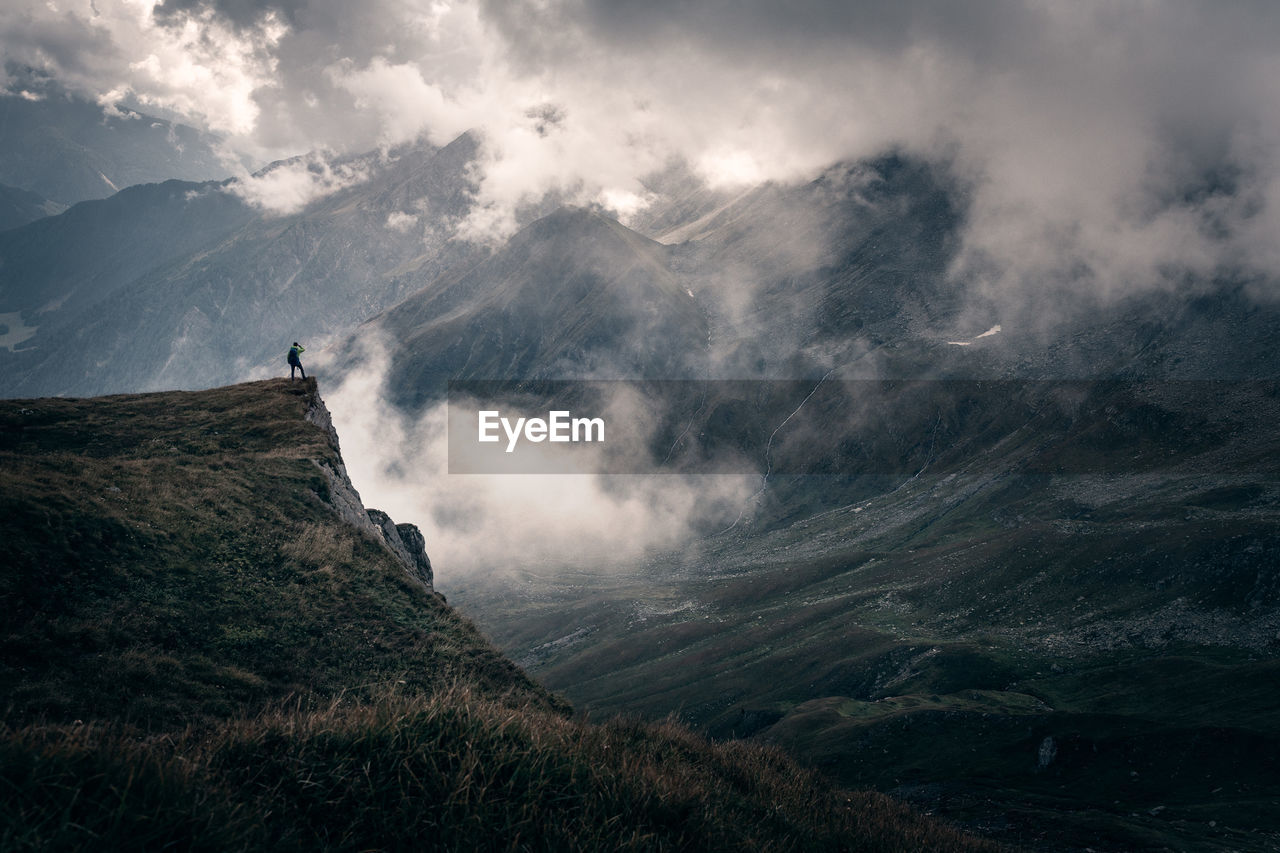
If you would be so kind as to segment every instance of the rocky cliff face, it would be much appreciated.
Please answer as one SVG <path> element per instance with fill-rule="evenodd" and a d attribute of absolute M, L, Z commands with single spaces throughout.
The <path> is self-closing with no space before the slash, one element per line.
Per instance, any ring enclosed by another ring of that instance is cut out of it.
<path fill-rule="evenodd" d="M 305 419 L 323 430 L 338 460 L 336 466 L 317 459 L 316 464 L 324 474 L 328 485 L 328 504 L 339 517 L 388 549 L 404 566 L 409 575 L 429 589 L 434 592 L 432 565 L 425 549 L 425 539 L 416 525 L 405 523 L 397 524 L 386 513 L 376 509 L 366 509 L 357 491 L 350 480 L 342 460 L 338 435 L 326 406 L 313 385 L 309 396 Z"/>
<path fill-rule="evenodd" d="M 368 509 L 367 515 L 381 535 L 384 543 L 402 562 L 410 574 L 431 589 L 433 576 L 430 560 L 425 550 L 425 539 L 415 525 L 406 523 L 396 524 L 386 513 L 376 509 Z"/>

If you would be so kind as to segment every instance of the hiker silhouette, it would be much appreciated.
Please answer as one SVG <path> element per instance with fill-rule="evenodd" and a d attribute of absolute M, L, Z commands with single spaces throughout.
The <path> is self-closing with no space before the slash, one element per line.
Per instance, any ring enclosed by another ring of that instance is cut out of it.
<path fill-rule="evenodd" d="M 290 366 L 290 379 L 293 380 L 295 376 L 295 370 L 300 371 L 303 379 L 307 379 L 299 357 L 300 353 L 304 352 L 305 348 L 295 341 L 292 345 L 288 352 L 287 359 Z"/>

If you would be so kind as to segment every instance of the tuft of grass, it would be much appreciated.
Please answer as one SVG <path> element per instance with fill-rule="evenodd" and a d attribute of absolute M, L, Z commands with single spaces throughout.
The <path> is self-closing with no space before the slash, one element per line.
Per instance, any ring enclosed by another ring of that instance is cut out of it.
<path fill-rule="evenodd" d="M 141 742 L 115 731 L 96 726 L 0 728 L 0 849 L 11 851 L 159 850 L 224 851 L 249 849 L 255 841 L 253 822 L 217 789 L 208 785 L 202 769 L 176 752 L 173 743 Z"/>

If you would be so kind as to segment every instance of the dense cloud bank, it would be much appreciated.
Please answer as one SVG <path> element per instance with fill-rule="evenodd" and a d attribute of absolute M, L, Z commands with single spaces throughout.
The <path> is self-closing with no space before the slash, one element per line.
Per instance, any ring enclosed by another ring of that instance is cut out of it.
<path fill-rule="evenodd" d="M 805 178 L 831 162 L 897 149 L 949 165 L 967 194 L 969 217 L 955 270 L 996 295 L 1065 283 L 1104 296 L 1139 286 L 1177 286 L 1216 275 L 1270 276 L 1280 269 L 1276 209 L 1280 204 L 1280 101 L 1273 96 L 1280 60 L 1280 9 L 1269 3 L 1056 4 L 1014 0 L 976 2 L 633 3 L 548 0 L 517 2 L 373 2 L 356 9 L 337 0 L 124 2 L 50 3 L 19 0 L 0 13 L 7 88 L 38 98 L 33 72 L 100 101 L 162 111 L 225 135 L 230 148 L 265 160 L 317 150 L 340 154 L 390 147 L 422 135 L 436 145 L 472 128 L 484 137 L 477 205 L 462 230 L 476 239 L 508 234 L 517 204 L 553 189 L 572 202 L 601 202 L 625 217 L 653 200 L 644 177 L 681 160 L 714 186 Z M 269 186 L 248 193 L 270 208 Z"/>

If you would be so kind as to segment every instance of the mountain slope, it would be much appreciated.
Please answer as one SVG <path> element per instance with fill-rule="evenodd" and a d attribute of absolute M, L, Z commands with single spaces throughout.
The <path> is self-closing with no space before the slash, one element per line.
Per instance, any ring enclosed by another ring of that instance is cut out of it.
<path fill-rule="evenodd" d="M 86 102 L 49 87 L 37 101 L 15 95 L 0 95 L 0 182 L 36 192 L 63 205 L 107 197 L 132 185 L 170 180 L 201 181 L 223 179 L 229 172 L 216 153 L 217 140 L 189 127 L 131 111 L 108 116 L 100 105 Z"/>
<path fill-rule="evenodd" d="M 38 399 L 0 402 L 0 517 L 6 558 L 0 571 L 0 690 L 6 698 L 0 729 L 0 844 L 4 849 L 425 850 L 995 850 L 874 794 L 840 792 L 770 748 L 713 744 L 673 724 L 587 723 L 567 719 L 567 707 L 499 654 L 435 594 L 414 549 L 410 528 L 376 524 L 347 481 L 335 434 L 314 383 L 276 380 L 210 390 L 84 399 Z"/>
<path fill-rule="evenodd" d="M 912 355 L 901 348 L 917 347 L 957 321 L 968 295 L 962 285 L 947 280 L 947 266 L 954 253 L 957 232 L 963 221 L 963 196 L 948 184 L 946 174 L 917 161 L 891 156 L 866 162 L 834 164 L 810 182 L 793 185 L 765 185 L 746 193 L 700 219 L 661 237 L 675 248 L 682 268 L 692 277 L 691 287 L 713 314 L 720 375 L 736 378 L 756 375 L 797 378 L 820 364 L 823 369 L 845 362 L 850 368 L 873 351 L 884 361 L 880 375 L 917 375 Z"/>
<path fill-rule="evenodd" d="M 431 594 L 428 575 L 397 560 L 351 490 L 313 382 L 276 380 L 194 394 L 178 393 L 83 400 L 46 399 L 0 403 L 0 465 L 7 569 L 3 581 L 5 640 L 0 685 L 16 718 L 76 719 L 127 717 L 140 725 L 161 726 L 259 708 L 294 691 L 332 693 L 364 684 L 403 680 L 421 690 L 456 679 L 556 706 Z"/>
<path fill-rule="evenodd" d="M 511 379 L 679 375 L 703 359 L 707 332 L 703 314 L 669 266 L 669 250 L 589 210 L 564 208 L 529 225 L 492 256 L 469 268 L 447 274 L 358 330 L 355 338 L 373 334 L 391 340 L 391 369 L 396 377 L 397 403 L 413 407 L 440 396 L 448 379 Z"/>
<path fill-rule="evenodd" d="M 108 198 L 80 203 L 60 214 L 0 235 L 0 304 L 8 311 L 21 311 L 34 322 L 44 322 L 44 316 L 77 315 L 97 310 L 135 280 L 224 238 L 255 218 L 255 212 L 241 201 L 208 185 L 178 181 L 132 186 Z"/>
<path fill-rule="evenodd" d="M 664 242 L 656 242 L 601 214 L 585 209 L 563 208 L 529 225 L 488 258 L 472 267 L 451 271 L 372 321 L 345 345 L 349 352 L 360 337 L 374 335 L 389 342 L 396 403 L 412 409 L 441 394 L 448 379 L 683 378 L 819 377 L 840 356 L 861 357 L 880 347 L 909 345 L 923 322 L 950 322 L 960 296 L 941 287 L 958 214 L 938 178 L 922 165 L 891 158 L 879 163 L 834 167 L 814 182 L 798 186 L 766 185 L 735 197 L 675 229 L 661 226 L 688 213 L 674 186 L 672 209 L 655 210 L 646 225 Z M 901 369 L 916 365 L 914 353 Z"/>
<path fill-rule="evenodd" d="M 46 199 L 36 193 L 0 184 L 0 231 L 15 228 L 41 218 L 62 212 L 66 206 Z"/>
<path fill-rule="evenodd" d="M 285 216 L 266 214 L 242 202 L 228 185 L 169 183 L 131 188 L 109 199 L 77 205 L 65 213 L 0 236 L 0 312 L 20 314 L 28 337 L 10 351 L 0 350 L 0 395 L 85 394 L 218 385 L 276 369 L 290 340 L 309 343 L 344 332 L 417 289 L 451 265 L 464 264 L 480 250 L 451 239 L 451 224 L 470 205 L 468 170 L 476 142 L 464 135 L 443 149 L 411 145 L 364 164 L 368 178 Z"/>

